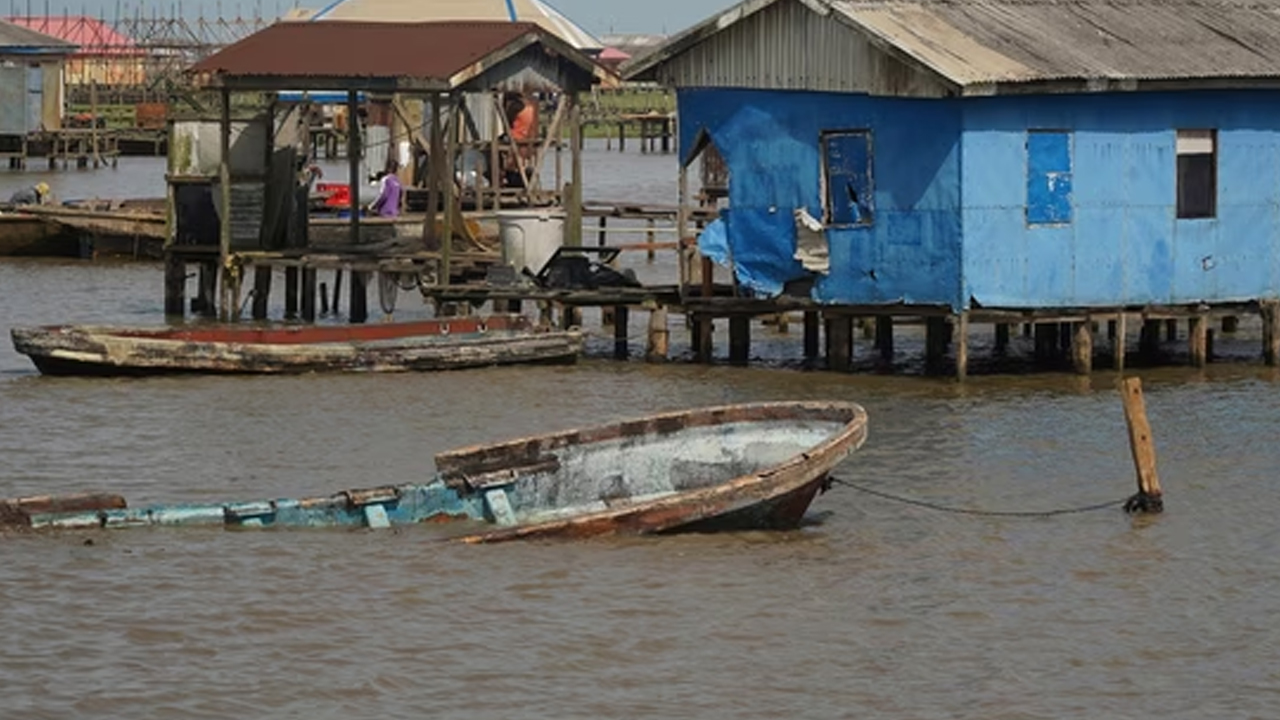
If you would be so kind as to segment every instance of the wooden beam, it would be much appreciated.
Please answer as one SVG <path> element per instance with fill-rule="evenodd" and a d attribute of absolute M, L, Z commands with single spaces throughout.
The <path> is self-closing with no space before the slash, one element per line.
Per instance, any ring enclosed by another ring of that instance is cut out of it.
<path fill-rule="evenodd" d="M 569 104 L 571 136 L 571 164 L 570 189 L 563 199 L 567 207 L 566 220 L 567 225 L 564 244 L 576 247 L 582 245 L 583 172 L 582 168 L 581 133 L 581 108 L 574 95 L 567 95 L 566 99 Z"/>
<path fill-rule="evenodd" d="M 218 310 L 219 317 L 225 321 L 231 317 L 229 270 L 227 263 L 231 250 L 231 175 L 230 162 L 231 106 L 230 91 L 224 88 L 221 93 L 221 113 L 219 127 L 220 152 L 219 175 L 221 210 L 219 218 L 219 261 L 218 268 L 222 279 L 220 300 Z"/>

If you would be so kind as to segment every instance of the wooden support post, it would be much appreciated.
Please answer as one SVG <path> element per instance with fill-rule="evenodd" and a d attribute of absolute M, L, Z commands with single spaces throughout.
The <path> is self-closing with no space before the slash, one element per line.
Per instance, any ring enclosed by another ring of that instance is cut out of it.
<path fill-rule="evenodd" d="M 360 165 L 362 145 L 357 116 L 358 112 L 358 96 L 356 90 L 349 90 L 347 97 L 347 134 L 348 176 L 350 188 L 349 211 L 350 215 L 348 244 L 353 247 L 360 245 L 360 204 L 359 197 L 362 184 L 360 176 Z M 351 289 L 355 290 L 355 282 Z"/>
<path fill-rule="evenodd" d="M 307 322 L 314 322 L 316 318 L 317 270 L 313 268 L 303 268 L 301 272 L 301 295 L 300 302 L 302 319 Z"/>
<path fill-rule="evenodd" d="M 997 354 L 1003 354 L 1007 351 L 1010 340 L 1010 325 L 1006 323 L 997 323 L 995 326 L 995 337 L 994 352 Z"/>
<path fill-rule="evenodd" d="M 285 276 L 285 318 L 291 320 L 296 318 L 298 314 L 299 267 L 287 267 L 284 272 Z"/>
<path fill-rule="evenodd" d="M 264 265 L 256 265 L 254 269 L 254 285 L 251 314 L 254 320 L 260 321 L 267 319 L 272 277 L 272 267 Z"/>
<path fill-rule="evenodd" d="M 1171 343 L 1176 341 L 1178 336 L 1178 321 L 1175 319 L 1166 319 L 1165 324 L 1165 341 Z"/>
<path fill-rule="evenodd" d="M 1145 361 L 1151 364 L 1155 364 L 1159 357 L 1160 341 L 1160 322 L 1157 320 L 1145 319 L 1140 334 L 1139 351 Z"/>
<path fill-rule="evenodd" d="M 1143 512 L 1158 513 L 1163 510 L 1162 492 L 1156 469 L 1156 455 L 1150 427 L 1146 413 L 1140 378 L 1125 378 L 1121 384 L 1121 388 L 1132 456 L 1137 477 L 1138 493 L 1125 503 L 1126 512 Z"/>
<path fill-rule="evenodd" d="M 165 254 L 165 270 L 164 309 L 165 315 L 171 319 L 185 317 L 186 307 L 185 291 L 186 287 L 186 262 L 175 253 L 171 251 Z"/>
<path fill-rule="evenodd" d="M 219 224 L 219 262 L 217 266 L 221 271 L 222 280 L 220 302 L 218 308 L 219 317 L 226 322 L 232 314 L 230 291 L 229 272 L 227 263 L 231 250 L 231 179 L 230 159 L 231 111 L 230 89 L 224 87 L 221 91 L 221 114 L 219 128 L 220 150 L 219 173 L 220 207 Z"/>
<path fill-rule="evenodd" d="M 452 259 L 455 213 L 461 217 L 461 206 L 458 196 L 458 189 L 453 170 L 457 153 L 462 96 L 450 96 L 449 101 L 448 133 L 445 139 L 443 165 L 435 165 L 436 170 L 441 173 L 440 182 L 443 186 L 443 212 L 441 221 L 442 229 L 440 235 L 441 266 L 438 281 L 441 286 L 449 286 L 452 273 Z"/>
<path fill-rule="evenodd" d="M 828 337 L 828 369 L 839 372 L 848 372 L 852 369 L 853 351 L 853 317 L 848 315 L 832 315 L 827 317 Z"/>
<path fill-rule="evenodd" d="M 804 311 L 803 316 L 803 352 L 805 361 L 814 361 L 819 355 L 820 329 L 819 313 L 815 311 Z"/>
<path fill-rule="evenodd" d="M 1207 348 L 1207 338 L 1208 324 L 1205 317 L 1201 315 L 1190 317 L 1188 325 L 1188 348 L 1191 365 L 1197 368 L 1205 367 L 1208 361 Z"/>
<path fill-rule="evenodd" d="M 625 360 L 629 358 L 629 352 L 628 334 L 629 328 L 629 307 L 624 305 L 614 306 L 614 359 Z"/>
<path fill-rule="evenodd" d="M 955 322 L 954 333 L 956 337 L 956 379 L 961 382 L 966 381 L 968 369 L 968 330 L 969 316 L 967 312 L 961 312 L 954 318 Z"/>
<path fill-rule="evenodd" d="M 1260 308 L 1262 323 L 1263 349 L 1263 355 L 1266 365 L 1275 366 L 1280 363 L 1280 301 L 1268 300 L 1260 302 Z"/>
<path fill-rule="evenodd" d="M 340 313 L 340 302 L 343 280 L 343 270 L 339 268 L 334 271 L 334 281 L 331 312 L 336 315 Z"/>
<path fill-rule="evenodd" d="M 431 112 L 431 125 L 429 137 L 427 184 L 427 204 L 423 227 L 424 246 L 427 250 L 438 251 L 441 247 L 436 220 L 440 207 L 441 178 L 447 175 L 441 171 L 443 160 L 443 144 L 441 128 L 441 98 L 438 92 L 432 94 L 430 102 Z M 495 187 L 500 186 L 503 170 L 495 165 L 490 169 Z"/>
<path fill-rule="evenodd" d="M 198 282 L 197 295 L 193 312 L 202 317 L 213 317 L 217 315 L 218 307 L 215 297 L 217 293 L 218 275 L 218 263 L 214 261 L 206 261 L 200 263 L 198 271 Z"/>
<path fill-rule="evenodd" d="M 889 315 L 876 316 L 876 347 L 878 351 L 881 364 L 892 364 L 895 352 L 894 343 L 894 318 Z"/>
<path fill-rule="evenodd" d="M 709 364 L 714 360 L 714 321 L 712 317 L 704 314 L 694 314 L 693 343 L 696 360 L 700 363 Z"/>
<path fill-rule="evenodd" d="M 1037 363 L 1046 363 L 1054 359 L 1056 352 L 1056 346 L 1057 338 L 1055 325 L 1047 323 L 1034 323 L 1034 356 Z"/>
<path fill-rule="evenodd" d="M 367 287 L 368 271 L 358 271 L 353 269 L 350 274 L 349 323 L 364 323 L 368 320 L 367 299 Z"/>
<path fill-rule="evenodd" d="M 729 340 L 730 344 L 729 353 L 730 364 L 744 366 L 749 363 L 750 341 L 750 329 L 751 317 L 743 315 L 734 315 L 729 317 Z"/>
<path fill-rule="evenodd" d="M 1076 373 L 1085 376 L 1092 374 L 1093 364 L 1093 343 L 1092 322 L 1087 319 L 1083 322 L 1074 323 L 1074 336 L 1071 343 L 1073 366 Z"/>
<path fill-rule="evenodd" d="M 1117 315 L 1115 322 L 1116 329 L 1112 343 L 1113 367 L 1117 372 L 1123 372 L 1125 367 L 1126 339 L 1127 334 L 1126 319 L 1126 314 L 1122 312 Z"/>
<path fill-rule="evenodd" d="M 320 313 L 323 315 L 329 315 L 329 302 L 328 287 L 327 283 L 321 282 L 318 290 L 320 305 Z"/>
<path fill-rule="evenodd" d="M 669 328 L 668 311 L 665 306 L 660 306 L 653 309 L 650 314 L 648 329 L 648 343 L 646 349 L 646 361 L 651 362 L 662 362 L 668 359 L 669 351 Z"/>
<path fill-rule="evenodd" d="M 566 94 L 561 101 L 569 103 L 569 126 L 571 138 L 570 178 L 569 187 L 562 198 L 566 213 L 564 244 L 570 246 L 577 247 L 582 245 L 583 179 L 582 152 L 580 139 L 582 134 L 581 107 L 573 94 Z"/>
<path fill-rule="evenodd" d="M 940 374 L 945 356 L 947 344 L 948 326 L 947 318 L 940 316 L 932 316 L 925 319 L 926 337 L 925 350 L 926 354 L 925 361 L 926 372 L 932 374 Z"/>
<path fill-rule="evenodd" d="M 619 152 L 625 152 L 626 136 L 625 122 L 619 120 L 618 125 L 618 142 Z"/>

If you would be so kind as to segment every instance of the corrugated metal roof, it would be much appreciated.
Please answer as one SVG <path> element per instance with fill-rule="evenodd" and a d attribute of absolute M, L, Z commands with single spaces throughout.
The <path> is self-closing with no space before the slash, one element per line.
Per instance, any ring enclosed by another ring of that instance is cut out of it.
<path fill-rule="evenodd" d="M 541 43 L 589 75 L 596 69 L 592 61 L 537 25 L 529 23 L 494 22 L 444 22 L 422 23 L 346 22 L 335 21 L 314 23 L 280 22 L 254 34 L 195 64 L 191 71 L 233 77 L 249 77 L 400 80 L 413 81 L 418 87 L 451 88 L 460 81 L 459 75 L 479 64 L 493 64 L 534 43 Z"/>
<path fill-rule="evenodd" d="M 660 65 L 687 62 L 680 57 L 712 41 L 714 37 L 743 22 L 761 23 L 762 11 L 790 5 L 857 31 L 890 56 L 920 66 L 967 95 L 1037 83 L 1079 83 L 1078 89 L 1115 89 L 1152 81 L 1211 81 L 1216 86 L 1280 78 L 1280 0 L 747 0 L 677 35 L 659 51 L 623 69 L 628 78 L 652 78 Z M 768 24 L 770 32 L 795 31 L 796 25 Z"/>
<path fill-rule="evenodd" d="M 61 39 L 23 26 L 17 23 L 0 21 L 0 51 L 11 53 L 15 52 L 39 54 L 70 54 L 76 50 L 77 46 L 73 43 Z"/>
<path fill-rule="evenodd" d="M 312 21 L 418 22 L 487 21 L 528 22 L 537 24 L 580 50 L 596 50 L 604 47 L 594 37 L 554 8 L 539 0 L 336 0 L 320 10 L 293 12 L 288 19 Z"/>

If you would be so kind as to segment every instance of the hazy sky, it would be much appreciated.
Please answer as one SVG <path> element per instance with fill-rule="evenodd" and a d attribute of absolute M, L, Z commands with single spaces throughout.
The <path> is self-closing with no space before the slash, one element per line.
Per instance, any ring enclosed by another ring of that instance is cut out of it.
<path fill-rule="evenodd" d="M 723 9 L 736 4 L 736 0 L 548 0 L 552 6 L 594 34 L 621 33 L 675 33 Z M 324 7 L 333 0 L 167 0 L 163 2 L 150 0 L 0 0 L 0 14 L 85 14 L 110 20 L 118 16 L 134 17 L 140 8 L 146 16 L 175 14 L 178 8 L 187 16 L 201 14 L 208 19 L 220 14 L 227 17 L 252 17 L 256 14 L 272 16 L 297 4 L 306 7 Z"/>

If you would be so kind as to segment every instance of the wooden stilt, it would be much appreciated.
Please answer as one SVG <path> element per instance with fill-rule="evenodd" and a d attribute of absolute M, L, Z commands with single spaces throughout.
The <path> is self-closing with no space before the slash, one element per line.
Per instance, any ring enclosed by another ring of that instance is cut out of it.
<path fill-rule="evenodd" d="M 1191 365 L 1198 368 L 1203 368 L 1207 363 L 1207 336 L 1208 324 L 1205 317 L 1197 315 L 1190 318 L 1188 325 L 1188 348 Z"/>
<path fill-rule="evenodd" d="M 734 315 L 729 318 L 730 352 L 730 363 L 734 365 L 747 365 L 749 361 L 750 343 L 750 327 L 751 317 L 742 315 Z"/>
<path fill-rule="evenodd" d="M 1113 367 L 1117 372 L 1123 372 L 1125 367 L 1126 337 L 1127 333 L 1126 322 L 1126 316 L 1123 312 L 1118 314 L 1115 323 L 1116 331 L 1113 337 L 1112 345 Z"/>
<path fill-rule="evenodd" d="M 343 269 L 336 269 L 334 273 L 334 283 L 332 297 L 332 306 L 329 311 L 336 315 L 340 313 L 340 301 L 343 282 Z"/>
<path fill-rule="evenodd" d="M 966 381 L 968 370 L 968 332 L 969 316 L 967 312 L 961 312 L 954 318 L 955 324 L 953 337 L 956 341 L 956 379 L 961 382 Z"/>
<path fill-rule="evenodd" d="M 646 360 L 650 362 L 662 362 L 667 360 L 669 352 L 669 343 L 668 310 L 664 305 L 651 310 L 648 329 L 648 344 L 646 350 Z"/>
<path fill-rule="evenodd" d="M 614 326 L 614 359 L 624 360 L 629 357 L 628 331 L 629 327 L 629 308 L 623 304 L 614 308 L 615 321 Z"/>
<path fill-rule="evenodd" d="M 1178 321 L 1175 319 L 1165 319 L 1165 341 L 1171 343 L 1176 341 L 1178 337 Z"/>
<path fill-rule="evenodd" d="M 819 355 L 820 327 L 820 320 L 819 313 L 815 311 L 804 311 L 803 316 L 803 352 L 805 361 L 814 361 Z"/>
<path fill-rule="evenodd" d="M 186 309 L 186 262 L 174 253 L 170 252 L 165 255 L 165 294 L 164 307 L 165 315 L 171 318 L 180 318 L 185 317 Z"/>
<path fill-rule="evenodd" d="M 1010 340 L 1010 326 L 1006 323 L 997 323 L 995 327 L 995 339 L 994 350 L 996 354 L 1004 354 L 1007 350 Z"/>
<path fill-rule="evenodd" d="M 285 309 L 284 311 L 286 319 L 293 319 L 297 317 L 298 311 L 299 268 L 293 267 L 287 267 L 284 272 L 285 276 Z"/>
<path fill-rule="evenodd" d="M 350 323 L 364 323 L 368 320 L 367 299 L 367 272 L 352 270 L 350 274 L 350 290 L 348 319 Z"/>
<path fill-rule="evenodd" d="M 1073 366 L 1076 373 L 1082 375 L 1091 375 L 1093 368 L 1093 327 L 1091 321 L 1087 320 L 1083 322 L 1074 323 L 1074 335 L 1071 343 Z"/>
<path fill-rule="evenodd" d="M 217 305 L 215 298 L 218 282 L 218 265 L 216 261 L 200 263 L 198 273 L 198 288 L 194 311 L 202 317 L 213 317 L 217 315 Z"/>
<path fill-rule="evenodd" d="M 316 292 L 317 270 L 313 268 L 306 268 L 301 270 L 301 293 L 300 302 L 302 319 L 307 322 L 314 322 L 316 318 Z"/>
<path fill-rule="evenodd" d="M 1035 347 L 1034 356 L 1037 363 L 1048 363 L 1054 360 L 1057 354 L 1057 329 L 1055 325 L 1050 323 L 1035 323 L 1034 328 L 1034 341 Z"/>
<path fill-rule="evenodd" d="M 1158 513 L 1163 510 L 1162 492 L 1156 469 L 1156 455 L 1150 427 L 1147 417 L 1140 378 L 1125 378 L 1121 384 L 1126 420 L 1137 479 L 1138 493 L 1126 502 L 1125 509 L 1129 512 L 1143 512 Z"/>
<path fill-rule="evenodd" d="M 852 368 L 853 352 L 853 317 L 848 315 L 833 315 L 828 318 L 828 366 L 830 370 L 841 372 L 849 372 Z"/>
<path fill-rule="evenodd" d="M 267 318 L 272 277 L 272 268 L 268 266 L 254 266 L 254 282 L 251 315 L 254 320 L 262 321 Z"/>
<path fill-rule="evenodd" d="M 1265 363 L 1269 366 L 1275 366 L 1280 363 L 1280 302 L 1270 300 L 1260 303 L 1263 331 L 1263 354 Z"/>
<path fill-rule="evenodd" d="M 941 372 L 945 357 L 949 331 L 946 317 L 937 316 L 925 318 L 926 339 L 925 346 L 925 360 L 926 372 L 930 374 L 937 374 Z"/>
<path fill-rule="evenodd" d="M 1143 323 L 1140 335 L 1139 351 L 1145 361 L 1154 365 L 1158 359 L 1160 350 L 1160 321 L 1147 319 Z"/>
<path fill-rule="evenodd" d="M 892 316 L 885 315 L 876 317 L 876 345 L 882 363 L 891 364 L 894 358 L 894 320 Z"/>

